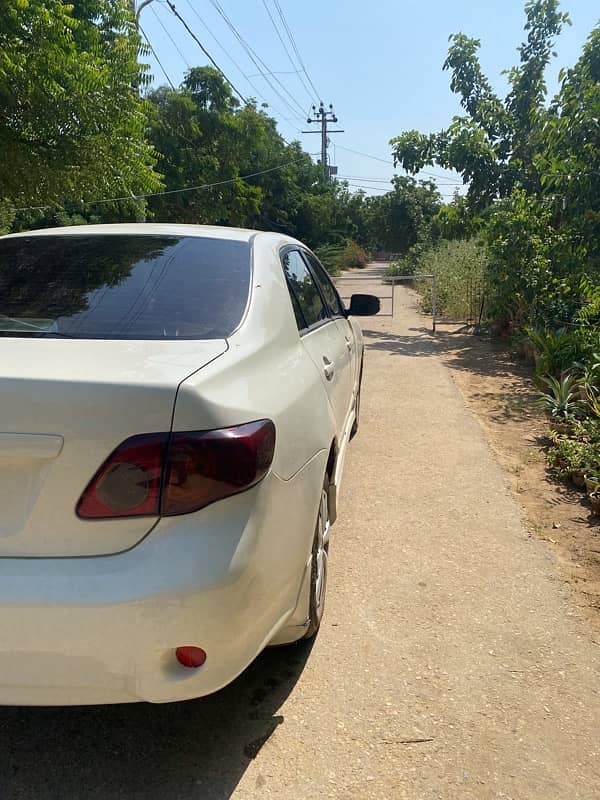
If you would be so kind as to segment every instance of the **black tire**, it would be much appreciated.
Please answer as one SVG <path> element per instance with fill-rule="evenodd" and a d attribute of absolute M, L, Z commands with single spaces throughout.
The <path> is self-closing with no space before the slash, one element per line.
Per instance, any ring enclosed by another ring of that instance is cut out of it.
<path fill-rule="evenodd" d="M 312 550 L 310 595 L 309 602 L 309 625 L 302 639 L 306 640 L 315 636 L 319 629 L 324 611 L 327 582 L 328 543 L 323 544 L 323 536 L 329 526 L 328 502 L 327 501 L 329 485 L 329 480 L 326 474 L 323 486 L 315 528 Z M 319 565 L 322 569 L 319 583 Z M 326 517 L 323 522 L 323 513 Z"/>

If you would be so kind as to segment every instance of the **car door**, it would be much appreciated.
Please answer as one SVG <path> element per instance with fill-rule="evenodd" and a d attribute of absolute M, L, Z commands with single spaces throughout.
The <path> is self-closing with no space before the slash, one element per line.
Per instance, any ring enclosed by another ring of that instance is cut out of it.
<path fill-rule="evenodd" d="M 301 250 L 295 246 L 285 247 L 281 254 L 282 264 L 303 345 L 319 372 L 333 411 L 338 439 L 343 435 L 352 401 L 353 382 L 350 355 L 344 338 L 337 326 L 336 320 L 320 290 Z"/>
<path fill-rule="evenodd" d="M 344 339 L 349 355 L 353 387 L 357 388 L 361 357 L 361 339 L 357 337 L 355 329 L 346 315 L 344 305 L 331 279 L 322 264 L 312 252 L 303 250 L 305 257 L 308 261 L 314 276 L 340 332 Z"/>

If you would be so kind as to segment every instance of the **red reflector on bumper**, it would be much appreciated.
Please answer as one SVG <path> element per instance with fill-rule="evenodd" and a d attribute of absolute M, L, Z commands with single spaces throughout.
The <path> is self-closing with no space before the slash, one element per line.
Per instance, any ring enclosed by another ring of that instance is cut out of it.
<path fill-rule="evenodd" d="M 201 666 L 205 663 L 207 657 L 205 651 L 198 647 L 192 646 L 183 646 L 177 648 L 175 652 L 176 658 L 177 660 L 182 666 L 190 668 L 197 668 Z"/>

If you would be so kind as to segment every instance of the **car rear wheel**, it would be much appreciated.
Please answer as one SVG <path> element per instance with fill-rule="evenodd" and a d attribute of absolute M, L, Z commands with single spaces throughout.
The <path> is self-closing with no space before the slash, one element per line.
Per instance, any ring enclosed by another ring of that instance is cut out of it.
<path fill-rule="evenodd" d="M 324 610 L 327 579 L 330 525 L 328 495 L 329 481 L 326 475 L 322 490 L 312 549 L 310 594 L 309 601 L 309 624 L 303 638 L 307 640 L 316 634 L 320 626 Z"/>

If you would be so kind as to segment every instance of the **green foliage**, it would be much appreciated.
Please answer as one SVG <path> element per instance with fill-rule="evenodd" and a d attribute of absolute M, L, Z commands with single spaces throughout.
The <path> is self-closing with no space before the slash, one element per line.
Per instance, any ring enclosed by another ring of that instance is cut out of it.
<path fill-rule="evenodd" d="M 519 49 L 520 64 L 507 72 L 510 88 L 504 102 L 494 93 L 488 80 L 483 73 L 478 57 L 480 42 L 461 33 L 453 35 L 444 68 L 451 71 L 450 89 L 459 96 L 466 115 L 455 118 L 448 128 L 438 133 L 425 135 L 413 130 L 404 133 L 391 140 L 395 162 L 414 173 L 426 166 L 436 164 L 457 170 L 469 185 L 469 197 L 473 208 L 484 207 L 497 197 L 508 197 L 517 185 L 533 191 L 540 185 L 535 159 L 543 146 L 542 128 L 549 114 L 544 105 L 546 91 L 544 73 L 552 53 L 553 43 L 569 16 L 558 11 L 558 0 L 531 0 L 525 4 L 527 40 Z"/>
<path fill-rule="evenodd" d="M 556 379 L 576 362 L 580 357 L 579 343 L 575 334 L 563 328 L 557 331 L 546 329 L 537 330 L 528 328 L 527 335 L 534 348 L 536 368 L 536 376 L 549 375 Z"/>
<path fill-rule="evenodd" d="M 554 475 L 564 480 L 570 477 L 575 473 L 582 473 L 588 475 L 598 475 L 600 463 L 600 444 L 596 441 L 591 441 L 578 435 L 577 423 L 574 423 L 571 435 L 552 434 L 553 444 L 548 448 L 547 459 Z"/>
<path fill-rule="evenodd" d="M 540 407 L 554 420 L 567 422 L 582 416 L 581 398 L 579 389 L 581 385 L 580 379 L 575 373 L 566 373 L 557 378 L 552 375 L 541 376 L 541 381 L 549 390 L 540 393 L 538 402 Z"/>
<path fill-rule="evenodd" d="M 154 111 L 150 129 L 151 140 L 159 156 L 158 168 L 163 175 L 167 187 L 205 187 L 193 191 L 161 195 L 149 200 L 150 212 L 158 219 L 170 221 L 241 226 L 279 231 L 297 237 L 314 247 L 324 243 L 343 242 L 347 238 L 365 241 L 365 227 L 362 195 L 349 193 L 347 186 L 323 181 L 321 170 L 296 141 L 288 145 L 277 131 L 275 120 L 251 103 L 241 108 L 220 74 L 211 67 L 197 67 L 188 71 L 181 87 L 177 90 L 162 87 L 148 94 Z"/>
<path fill-rule="evenodd" d="M 480 303 L 485 290 L 487 257 L 485 249 L 478 239 L 442 241 L 428 248 L 415 248 L 402 260 L 394 264 L 386 271 L 386 275 L 397 275 L 432 274 L 436 276 L 436 310 L 438 315 L 460 320 L 477 319 L 480 311 Z M 421 308 L 426 313 L 432 313 L 432 287 L 430 278 L 416 282 L 415 287 L 421 296 Z"/>
<path fill-rule="evenodd" d="M 355 242 L 351 241 L 347 241 L 343 243 L 324 245 L 316 249 L 315 253 L 329 273 L 333 275 L 337 274 L 342 270 L 350 268 L 364 268 L 368 262 L 368 255 L 364 248 Z"/>
<path fill-rule="evenodd" d="M 456 193 L 451 203 L 446 203 L 441 206 L 438 212 L 432 219 L 432 236 L 434 240 L 441 239 L 446 239 L 450 240 L 471 238 L 479 235 L 484 227 L 486 220 L 484 215 L 478 215 L 473 213 L 466 198 Z"/>
<path fill-rule="evenodd" d="M 0 194 L 13 208 L 58 204 L 65 197 L 85 199 L 117 195 L 131 196 L 156 189 L 160 183 L 153 170 L 154 160 L 152 149 L 145 138 L 146 106 L 136 89 L 146 81 L 145 69 L 137 61 L 140 43 L 131 15 L 122 0 L 86 0 L 73 4 L 57 0 L 0 0 L 0 153 Z"/>
<path fill-rule="evenodd" d="M 370 246 L 375 249 L 402 254 L 406 254 L 418 241 L 431 243 L 432 235 L 432 223 L 441 206 L 441 198 L 436 186 L 432 181 L 416 180 L 408 176 L 398 176 L 393 179 L 393 190 L 381 196 L 365 198 L 365 214 Z"/>
<path fill-rule="evenodd" d="M 444 67 L 451 72 L 451 90 L 458 94 L 466 115 L 455 118 L 448 129 L 429 135 L 410 130 L 392 140 L 395 161 L 413 172 L 433 163 L 457 170 L 469 187 L 466 205 L 466 217 L 478 221 L 489 252 L 489 315 L 501 330 L 518 330 L 527 326 L 544 329 L 572 325 L 591 326 L 600 321 L 600 296 L 596 288 L 600 283 L 600 137 L 597 132 L 600 115 L 600 25 L 592 31 L 575 66 L 560 73 L 560 92 L 548 103 L 546 97 L 545 71 L 553 55 L 553 43 L 569 19 L 559 8 L 558 0 L 531 0 L 525 4 L 525 41 L 519 49 L 520 63 L 508 71 L 509 92 L 503 101 L 494 93 L 478 62 L 479 41 L 461 34 L 453 35 Z M 442 235 L 461 236 L 463 225 L 468 231 L 459 207 L 442 211 L 436 223 Z"/>

